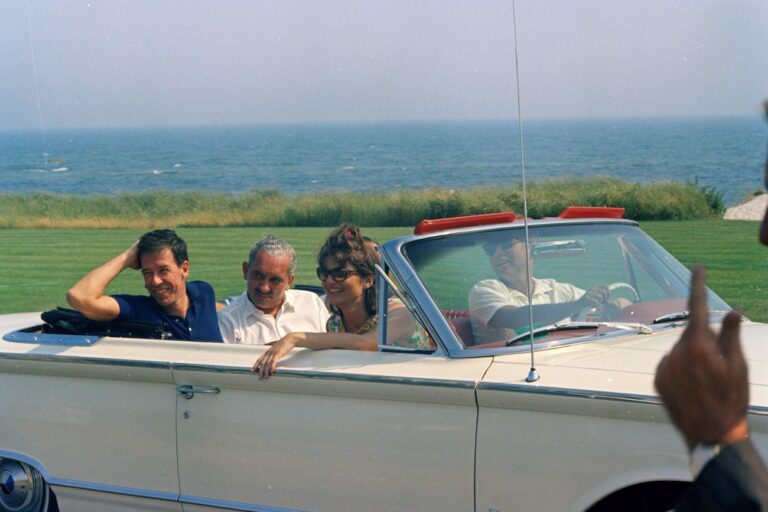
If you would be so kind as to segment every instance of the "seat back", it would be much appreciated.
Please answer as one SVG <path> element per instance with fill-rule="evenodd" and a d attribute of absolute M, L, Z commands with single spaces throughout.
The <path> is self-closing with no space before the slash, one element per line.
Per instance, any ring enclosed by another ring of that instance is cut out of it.
<path fill-rule="evenodd" d="M 445 317 L 455 332 L 466 346 L 474 346 L 475 342 L 473 334 L 469 311 L 465 310 L 445 310 L 443 313 Z"/>

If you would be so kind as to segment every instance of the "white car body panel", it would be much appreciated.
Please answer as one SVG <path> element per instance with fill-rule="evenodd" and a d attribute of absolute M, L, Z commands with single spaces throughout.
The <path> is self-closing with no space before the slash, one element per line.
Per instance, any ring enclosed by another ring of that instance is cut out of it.
<path fill-rule="evenodd" d="M 644 481 L 665 480 L 687 480 L 690 476 L 685 444 L 669 422 L 652 385 L 657 363 L 680 336 L 682 328 L 655 335 L 651 343 L 643 334 L 536 353 L 536 367 L 541 379 L 533 383 L 524 382 L 531 362 L 524 354 L 497 356 L 478 390 L 480 409 L 478 432 L 478 472 L 478 510 L 489 510 L 501 503 L 520 503 L 546 510 L 583 510 L 613 489 Z M 752 437 L 764 456 L 768 456 L 768 415 L 766 386 L 765 344 L 753 340 L 768 339 L 768 325 L 747 323 L 743 327 L 745 352 L 751 359 Z M 538 496 L 534 502 L 521 501 L 521 488 L 526 496 Z M 515 436 L 515 443 L 504 442 L 508 436 Z M 509 482 L 507 486 L 501 485 L 499 479 Z M 547 474 L 546 480 L 537 476 Z"/>
<path fill-rule="evenodd" d="M 457 360 L 426 355 L 296 350 L 274 378 L 262 382 L 248 369 L 262 349 L 258 347 L 105 338 L 93 347 L 60 347 L 0 342 L 0 387 L 26 389 L 10 407 L 26 413 L 0 416 L 0 431 L 17 433 L 3 444 L 40 463 L 62 505 L 75 510 L 98 510 L 113 493 L 96 492 L 101 486 L 119 492 L 145 491 L 157 495 L 152 510 L 179 510 L 172 496 L 180 493 L 185 510 L 244 509 L 255 500 L 264 509 L 313 510 L 357 510 L 371 506 L 377 510 L 472 510 L 473 502 L 474 431 L 477 420 L 477 508 L 506 510 L 501 504 L 556 510 L 581 510 L 611 489 L 635 482 L 661 478 L 683 480 L 689 478 L 684 445 L 668 422 L 652 388 L 653 371 L 659 359 L 679 335 L 681 329 L 672 329 L 649 350 L 633 348 L 644 336 L 638 335 L 538 352 L 539 382 L 525 383 L 530 364 L 528 354 Z M 763 453 L 768 445 L 768 418 L 753 413 L 753 437 Z M 219 395 L 196 395 L 189 401 L 174 391 L 179 384 L 220 387 Z M 122 494 L 125 510 L 147 507 L 147 498 Z M 178 424 L 180 488 L 176 473 L 173 425 Z M 764 396 L 764 372 L 754 372 L 761 384 L 752 384 L 752 396 Z M 744 334 L 764 334 L 768 326 L 746 323 Z M 747 353 L 765 354 L 761 344 L 745 343 Z M 352 495 L 339 495 L 339 486 L 356 489 Z M 617 372 L 616 361 L 624 361 L 626 367 Z M 480 412 L 476 419 L 475 392 Z M 62 411 L 60 403 L 74 404 Z"/>
<path fill-rule="evenodd" d="M 186 502 L 217 500 L 239 507 L 256 499 L 260 506 L 306 510 L 422 510 L 435 507 L 441 510 L 467 510 L 473 507 L 473 483 L 465 476 L 473 472 L 476 409 L 473 390 L 490 361 L 463 360 L 456 376 L 447 359 L 399 354 L 362 353 L 345 351 L 316 353 L 299 350 L 286 361 L 285 374 L 262 382 L 251 372 L 228 373 L 224 371 L 174 370 L 176 382 L 221 388 L 221 394 L 195 396 L 191 401 L 179 397 L 179 457 L 182 499 Z M 215 355 L 252 363 L 260 352 L 249 347 L 224 346 L 211 348 Z M 194 355 L 197 360 L 211 353 L 207 350 Z M 340 488 L 355 489 L 349 493 L 339 493 Z M 455 468 L 446 474 L 445 467 Z"/>
<path fill-rule="evenodd" d="M 434 506 L 437 495 L 440 510 L 466 510 L 473 507 L 473 468 L 476 413 L 474 391 L 491 359 L 453 361 L 410 354 L 387 354 L 340 351 L 317 353 L 300 350 L 286 361 L 285 376 L 261 381 L 249 369 L 263 348 L 213 344 L 104 338 L 92 347 L 62 347 L 0 342 L 0 388 L 21 387 L 27 391 L 14 402 L 4 402 L 14 410 L 25 410 L 26 423 L 15 415 L 0 416 L 0 431 L 17 433 L 2 442 L 30 459 L 41 462 L 41 472 L 56 488 L 66 487 L 61 504 L 72 503 L 74 511 L 101 504 L 102 494 L 84 489 L 156 495 L 158 510 L 165 510 L 179 493 L 184 504 L 217 504 L 222 510 L 258 502 L 257 506 L 305 510 L 358 510 L 374 505 L 377 510 L 425 509 Z M 174 390 L 180 384 L 219 387 L 219 395 L 196 395 L 188 401 Z M 353 495 L 339 495 L 339 484 L 358 489 Z M 176 465 L 175 426 L 178 425 L 179 474 Z M 450 478 L 442 469 L 453 467 Z M 425 450 L 437 456 L 424 459 Z M 314 422 L 305 422 L 308 410 Z M 434 492 L 421 493 L 425 485 Z M 63 412 L 59 404 L 71 404 Z"/>

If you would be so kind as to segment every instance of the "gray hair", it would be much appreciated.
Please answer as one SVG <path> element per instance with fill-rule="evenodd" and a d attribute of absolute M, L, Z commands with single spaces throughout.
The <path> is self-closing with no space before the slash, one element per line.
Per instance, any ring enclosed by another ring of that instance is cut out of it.
<path fill-rule="evenodd" d="M 250 250 L 248 260 L 248 266 L 250 267 L 256 258 L 258 253 L 261 251 L 273 256 L 278 256 L 287 255 L 289 259 L 289 275 L 294 275 L 296 267 L 296 256 L 295 251 L 292 246 L 283 240 L 271 234 L 267 234 L 260 240 L 254 243 Z"/>

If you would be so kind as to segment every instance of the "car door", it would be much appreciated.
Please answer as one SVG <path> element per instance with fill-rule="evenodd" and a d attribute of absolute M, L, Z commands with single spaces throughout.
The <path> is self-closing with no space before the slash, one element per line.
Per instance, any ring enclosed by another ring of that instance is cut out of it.
<path fill-rule="evenodd" d="M 174 368 L 174 378 L 178 386 L 195 386 L 199 393 L 178 395 L 178 442 L 181 497 L 185 511 L 281 509 L 326 511 L 391 510 L 472 510 L 474 506 L 474 453 L 476 418 L 474 388 L 488 365 L 488 359 L 458 360 L 427 354 L 372 353 L 334 350 L 322 351 L 300 350 L 283 360 L 278 374 L 267 380 L 259 380 L 249 369 L 263 348 L 227 345 L 207 347 L 184 365 Z"/>

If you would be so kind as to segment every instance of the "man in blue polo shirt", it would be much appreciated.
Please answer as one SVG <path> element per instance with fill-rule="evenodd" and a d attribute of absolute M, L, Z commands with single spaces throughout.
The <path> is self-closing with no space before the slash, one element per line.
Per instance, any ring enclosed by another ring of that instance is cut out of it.
<path fill-rule="evenodd" d="M 88 273 L 67 292 L 67 302 L 87 317 L 95 321 L 134 320 L 164 324 L 174 339 L 200 341 L 223 342 L 218 324 L 214 291 L 208 283 L 201 281 L 186 282 L 190 270 L 186 243 L 172 230 L 162 229 L 146 233 L 129 249 Z M 118 295 L 105 295 L 106 289 L 111 281 L 127 268 L 140 269 L 150 296 Z"/>

